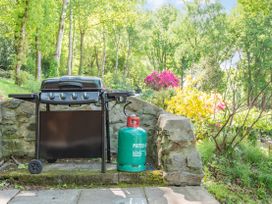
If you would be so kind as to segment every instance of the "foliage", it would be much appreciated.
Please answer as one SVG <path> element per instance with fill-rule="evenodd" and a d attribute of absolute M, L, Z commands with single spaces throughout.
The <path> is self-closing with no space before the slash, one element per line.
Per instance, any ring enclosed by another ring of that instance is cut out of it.
<path fill-rule="evenodd" d="M 180 86 L 179 85 L 179 80 L 172 72 L 168 70 L 165 70 L 161 72 L 154 71 L 149 75 L 146 77 L 144 81 L 147 86 L 153 89 L 158 91 L 158 90 L 176 87 Z"/>
<path fill-rule="evenodd" d="M 10 78 L 11 76 L 11 72 L 9 71 L 5 71 L 7 70 L 0 69 L 0 78 Z"/>
<path fill-rule="evenodd" d="M 148 58 L 154 69 L 162 70 L 168 67 L 175 67 L 175 60 L 174 56 L 177 48 L 180 43 L 181 39 L 174 36 L 173 33 L 175 29 L 175 23 L 178 19 L 178 11 L 174 6 L 168 5 L 157 10 L 153 15 L 149 15 L 147 20 L 142 24 L 145 29 L 146 35 L 146 44 L 144 45 L 145 51 L 148 57 Z"/>
<path fill-rule="evenodd" d="M 21 71 L 18 77 L 19 81 L 19 84 L 23 87 L 32 92 L 37 92 L 39 90 L 40 86 L 40 82 L 35 80 L 35 77 L 32 75 L 25 71 Z"/>
<path fill-rule="evenodd" d="M 12 93 L 16 94 L 17 93 L 30 93 L 30 90 L 27 90 L 27 89 L 23 87 L 19 87 L 19 86 L 14 84 L 14 81 L 8 79 L 0 78 L 0 88 L 1 86 L 0 93 L 0 101 L 4 99 L 8 98 L 8 94 Z"/>
<path fill-rule="evenodd" d="M 156 91 L 152 89 L 144 89 L 142 95 L 141 93 L 141 98 L 146 101 L 153 104 L 166 110 L 167 108 L 166 101 L 170 98 L 174 96 L 175 96 L 176 92 L 175 89 L 174 89 L 168 88 L 170 89 L 163 89 L 159 91 Z"/>
<path fill-rule="evenodd" d="M 198 90 L 198 89 L 191 87 L 185 87 L 182 89 L 176 89 L 176 95 L 166 101 L 167 108 L 166 110 L 172 113 L 177 114 L 183 115 L 192 119 L 197 122 L 200 122 L 209 119 L 213 113 L 223 108 L 224 110 L 224 106 L 223 104 L 220 100 L 220 95 L 216 94 L 212 94 L 210 95 Z"/>
<path fill-rule="evenodd" d="M 14 52 L 14 48 L 12 43 L 13 43 L 10 39 L 6 38 L 0 36 L 0 69 L 7 70 L 11 69 L 12 67 Z"/>
<path fill-rule="evenodd" d="M 203 159 L 205 175 L 204 184 L 208 189 L 208 191 L 215 195 L 218 200 L 223 203 L 270 203 L 272 199 L 271 195 L 272 191 L 272 177 L 269 170 L 272 168 L 272 157 L 263 152 L 260 148 L 249 143 L 243 143 L 231 154 L 224 154 L 219 157 L 217 156 L 214 143 L 208 140 L 198 143 L 198 149 L 200 152 Z"/>
<path fill-rule="evenodd" d="M 128 79 L 129 80 L 124 80 L 121 74 L 118 74 L 116 75 L 112 73 L 107 73 L 104 77 L 104 81 L 106 88 L 112 89 L 129 90 L 133 90 L 133 85 L 132 80 Z"/>
<path fill-rule="evenodd" d="M 270 137 L 272 128 L 271 119 L 271 112 L 265 112 L 264 108 L 265 104 L 262 100 L 258 101 L 263 105 L 257 108 L 257 97 L 255 100 L 256 106 L 252 106 L 248 107 L 244 105 L 239 105 L 238 99 L 227 101 L 219 94 L 202 92 L 193 86 L 198 82 L 193 80 L 189 82 L 187 77 L 187 85 L 181 89 L 176 89 L 176 94 L 166 101 L 166 110 L 175 114 L 185 115 L 193 120 L 197 139 L 211 138 L 215 142 L 217 151 L 220 152 L 233 151 L 235 147 L 244 140 L 247 139 L 255 143 L 260 137 Z M 232 92 L 236 98 L 238 95 L 234 92 Z"/>
<path fill-rule="evenodd" d="M 46 77 L 51 77 L 58 76 L 57 69 L 57 63 L 54 59 L 50 58 L 49 57 L 49 62 L 48 60 L 49 65 L 46 71 Z"/>
<path fill-rule="evenodd" d="M 266 131 L 266 130 L 268 131 L 272 130 L 272 122 L 271 118 L 272 114 L 270 110 L 269 112 L 264 112 L 263 117 L 258 120 L 254 126 L 253 128 L 256 129 L 260 129 Z M 248 110 L 246 110 L 236 114 L 233 119 L 233 125 L 237 127 L 238 127 L 243 123 L 243 119 L 246 117 L 247 111 Z M 257 108 L 253 108 L 249 114 L 248 117 L 247 121 L 245 122 L 245 126 L 249 127 L 259 115 L 259 111 Z"/>
<path fill-rule="evenodd" d="M 271 190 L 271 176 L 268 171 L 271 167 L 271 159 L 266 157 L 257 148 L 240 144 L 246 141 L 257 144 L 259 137 L 272 137 L 272 94 L 272 12 L 272 4 L 270 0 L 238 0 L 238 5 L 230 12 L 225 11 L 219 1 L 207 0 L 184 1 L 182 12 L 174 6 L 166 5 L 154 10 L 144 9 L 146 1 L 108 0 L 69 0 L 71 11 L 67 12 L 64 21 L 68 20 L 67 15 L 73 14 L 73 36 L 69 36 L 67 22 L 62 26 L 64 32 L 60 59 L 60 64 L 55 60 L 57 37 L 63 1 L 47 0 L 22 0 L 18 1 L 0 0 L 0 62 L 1 76 L 9 79 L 0 79 L 0 100 L 10 93 L 20 93 L 38 91 L 40 83 L 37 79 L 39 54 L 41 54 L 41 78 L 53 77 L 66 74 L 67 70 L 70 37 L 73 38 L 72 75 L 95 75 L 102 78 L 107 88 L 129 90 L 142 90 L 142 98 L 163 108 L 170 112 L 187 116 L 193 120 L 198 140 L 211 139 L 214 143 L 203 142 L 202 154 L 207 178 L 206 186 L 220 201 L 230 203 L 269 202 Z M 15 79 L 21 87 L 14 85 L 10 79 Z M 147 77 L 151 70 L 157 70 Z M 162 71 L 167 67 L 170 71 Z M 19 66 L 19 71 L 14 72 Z"/>

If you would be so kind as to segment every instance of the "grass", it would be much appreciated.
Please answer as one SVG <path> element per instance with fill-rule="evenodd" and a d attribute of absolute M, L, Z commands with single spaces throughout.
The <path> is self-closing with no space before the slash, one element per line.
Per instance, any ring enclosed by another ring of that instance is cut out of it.
<path fill-rule="evenodd" d="M 23 87 L 21 87 L 15 84 L 14 83 L 12 80 L 8 79 L 0 78 L 0 101 L 2 97 L 2 99 L 6 99 L 8 98 L 8 94 L 15 93 L 13 94 L 20 93 L 28 93 L 32 92 L 28 89 Z"/>
<path fill-rule="evenodd" d="M 215 151 L 214 145 L 209 141 L 202 141 L 198 146 L 204 165 L 204 169 L 205 175 L 204 180 L 204 184 L 207 189 L 211 193 L 222 203 L 263 203 L 272 203 L 272 156 L 262 151 L 260 147 L 247 143 L 241 144 L 232 154 L 218 155 L 214 153 Z"/>

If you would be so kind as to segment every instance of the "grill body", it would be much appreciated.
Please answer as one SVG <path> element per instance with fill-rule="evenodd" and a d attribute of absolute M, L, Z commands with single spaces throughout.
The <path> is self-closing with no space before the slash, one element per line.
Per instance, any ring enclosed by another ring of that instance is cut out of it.
<path fill-rule="evenodd" d="M 41 92 L 34 94 L 10 94 L 9 97 L 11 97 L 35 103 L 36 111 L 36 135 L 35 156 L 38 162 L 34 163 L 30 162 L 29 169 L 31 173 L 39 173 L 42 171 L 36 165 L 39 167 L 41 158 L 52 161 L 63 158 L 101 158 L 101 171 L 105 173 L 105 161 L 107 156 L 107 161 L 111 163 L 109 123 L 109 114 L 108 105 L 109 101 L 125 102 L 127 97 L 131 95 L 131 92 L 121 91 L 106 91 L 103 86 L 101 79 L 96 77 L 87 77 L 63 76 L 65 77 L 47 79 L 42 82 L 41 87 Z M 95 103 L 101 108 L 98 110 L 62 110 L 58 109 L 51 110 L 51 105 L 64 105 L 68 106 L 75 105 L 90 104 Z M 41 104 L 45 104 L 46 110 L 40 110 Z"/>
<path fill-rule="evenodd" d="M 102 127 L 104 127 L 104 124 L 102 120 L 102 111 L 45 111 L 41 112 L 40 121 L 40 156 L 47 159 L 62 158 L 102 158 Z"/>

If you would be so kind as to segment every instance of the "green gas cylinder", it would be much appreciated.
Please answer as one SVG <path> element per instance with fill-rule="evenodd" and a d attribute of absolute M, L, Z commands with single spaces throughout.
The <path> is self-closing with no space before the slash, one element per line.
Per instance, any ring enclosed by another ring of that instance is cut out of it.
<path fill-rule="evenodd" d="M 145 130 L 139 127 L 140 123 L 140 120 L 138 116 L 132 115 L 127 118 L 127 127 L 124 127 L 119 130 L 118 135 L 118 150 L 117 165 L 117 169 L 120 171 L 133 172 L 137 172 L 144 171 L 146 168 L 145 163 L 146 165 L 146 154 L 147 138 L 147 134 Z"/>

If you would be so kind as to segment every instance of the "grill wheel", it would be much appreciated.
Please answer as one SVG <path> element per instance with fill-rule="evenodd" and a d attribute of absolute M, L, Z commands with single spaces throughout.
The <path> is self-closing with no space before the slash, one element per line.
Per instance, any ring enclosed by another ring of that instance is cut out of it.
<path fill-rule="evenodd" d="M 42 169 L 43 169 L 42 162 L 40 160 L 34 159 L 35 160 L 31 160 L 28 165 L 28 169 L 31 174 L 37 174 L 41 173 Z"/>

